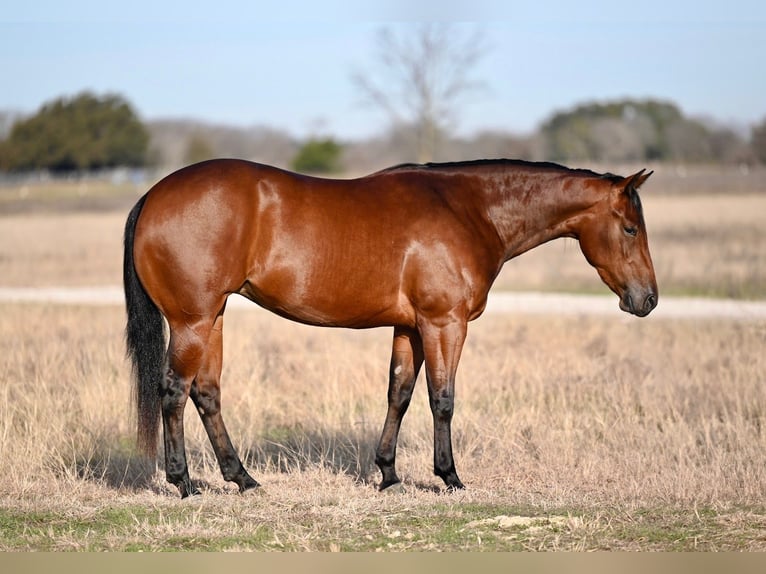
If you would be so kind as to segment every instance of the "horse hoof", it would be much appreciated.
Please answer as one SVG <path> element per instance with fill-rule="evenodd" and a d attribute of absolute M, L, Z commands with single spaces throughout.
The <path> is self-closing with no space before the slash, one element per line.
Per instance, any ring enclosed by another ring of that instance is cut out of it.
<path fill-rule="evenodd" d="M 261 485 L 247 473 L 242 473 L 245 475 L 240 477 L 233 479 L 238 485 L 240 494 L 243 494 L 249 491 L 254 491 L 259 489 Z"/>

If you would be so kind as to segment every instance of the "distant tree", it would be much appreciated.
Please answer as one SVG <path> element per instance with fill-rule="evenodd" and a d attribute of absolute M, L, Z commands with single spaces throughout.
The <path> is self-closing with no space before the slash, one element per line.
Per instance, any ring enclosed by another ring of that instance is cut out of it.
<path fill-rule="evenodd" d="M 556 113 L 540 128 L 546 143 L 548 157 L 555 160 L 591 160 L 614 161 L 663 160 L 696 162 L 709 161 L 729 161 L 742 155 L 734 133 L 711 127 L 699 120 L 686 117 L 674 103 L 649 99 L 642 101 L 628 99 L 614 102 L 582 104 L 569 111 Z"/>
<path fill-rule="evenodd" d="M 184 164 L 190 164 L 195 163 L 213 158 L 215 155 L 213 148 L 206 137 L 205 137 L 199 133 L 194 133 L 188 139 L 184 157 Z"/>
<path fill-rule="evenodd" d="M 422 162 L 434 160 L 438 139 L 449 133 L 458 117 L 458 104 L 480 85 L 471 76 L 484 51 L 484 45 L 478 31 L 463 37 L 453 27 L 443 24 L 426 24 L 410 35 L 393 33 L 390 29 L 382 29 L 378 35 L 378 66 L 353 74 L 352 79 L 365 100 L 382 109 L 390 118 L 394 126 L 411 126 L 415 134 L 417 160 Z"/>
<path fill-rule="evenodd" d="M 766 164 L 766 117 L 761 122 L 752 128 L 750 144 L 755 157 L 762 163 Z"/>
<path fill-rule="evenodd" d="M 590 126 L 590 133 L 594 141 L 590 146 L 594 155 L 605 161 L 633 161 L 645 158 L 645 140 L 642 136 L 641 132 L 637 130 L 634 121 L 627 121 L 623 118 L 609 117 L 594 119 Z"/>
<path fill-rule="evenodd" d="M 757 161 L 754 152 L 751 147 L 750 142 L 734 130 L 730 128 L 718 126 L 710 129 L 709 142 L 712 151 L 713 157 L 724 163 L 751 164 Z"/>
<path fill-rule="evenodd" d="M 309 173 L 338 173 L 341 169 L 341 165 L 340 160 L 342 152 L 342 147 L 331 138 L 316 139 L 312 138 L 302 145 L 293 159 L 291 163 L 291 168 L 298 172 Z"/>
<path fill-rule="evenodd" d="M 713 159 L 713 154 L 710 131 L 700 122 L 692 120 L 686 120 L 672 123 L 668 127 L 665 134 L 665 140 L 668 150 L 667 157 L 662 159 L 670 159 L 697 162 L 709 161 Z"/>
<path fill-rule="evenodd" d="M 128 102 L 118 95 L 106 95 L 101 98 L 87 91 L 71 98 L 60 98 L 46 104 L 34 115 L 14 124 L 7 139 L 0 145 L 0 168 L 10 171 L 45 169 L 56 171 L 87 170 L 119 166 L 144 166 L 149 138 L 148 133 Z"/>

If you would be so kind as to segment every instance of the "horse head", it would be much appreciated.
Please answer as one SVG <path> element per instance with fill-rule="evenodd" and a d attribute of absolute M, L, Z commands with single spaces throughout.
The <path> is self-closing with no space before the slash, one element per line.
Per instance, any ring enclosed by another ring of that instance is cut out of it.
<path fill-rule="evenodd" d="M 606 177 L 602 182 L 609 187 L 602 199 L 593 206 L 589 217 L 585 218 L 578 235 L 581 250 L 590 264 L 595 267 L 604 283 L 620 297 L 620 309 L 640 317 L 648 315 L 657 305 L 658 293 L 654 269 L 648 246 L 648 240 L 641 202 L 637 191 L 652 173 L 642 170 L 628 177 Z"/>

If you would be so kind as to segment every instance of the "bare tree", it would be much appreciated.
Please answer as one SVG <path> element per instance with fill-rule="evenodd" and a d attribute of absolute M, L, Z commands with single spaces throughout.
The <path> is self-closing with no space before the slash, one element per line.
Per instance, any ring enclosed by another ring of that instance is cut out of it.
<path fill-rule="evenodd" d="M 755 157 L 763 163 L 766 164 L 766 117 L 762 121 L 752 127 L 751 138 L 751 147 Z"/>
<path fill-rule="evenodd" d="M 356 71 L 353 75 L 353 80 L 365 100 L 383 110 L 390 118 L 395 127 L 412 126 L 415 133 L 417 159 L 421 162 L 433 161 L 439 137 L 448 134 L 457 121 L 458 106 L 468 94 L 477 90 L 482 85 L 471 77 L 474 67 L 484 53 L 485 45 L 479 29 L 463 35 L 453 25 L 430 23 L 421 26 L 411 33 L 396 33 L 386 28 L 379 31 L 377 39 L 377 59 L 379 66 L 372 70 Z"/>

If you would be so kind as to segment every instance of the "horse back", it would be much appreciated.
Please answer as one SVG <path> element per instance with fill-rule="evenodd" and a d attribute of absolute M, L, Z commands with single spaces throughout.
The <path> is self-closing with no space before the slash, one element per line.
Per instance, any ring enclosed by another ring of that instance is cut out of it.
<path fill-rule="evenodd" d="M 200 300 L 221 301 L 230 293 L 238 293 L 288 318 L 312 324 L 363 327 L 390 324 L 414 324 L 418 306 L 428 306 L 445 299 L 444 290 L 452 291 L 454 298 L 465 298 L 465 290 L 476 291 L 476 285 L 464 285 L 477 238 L 442 195 L 403 174 L 385 172 L 354 180 L 321 179 L 296 174 L 268 166 L 236 160 L 215 160 L 183 168 L 158 183 L 149 193 L 139 221 L 136 245 L 138 275 L 163 286 L 159 290 L 172 291 L 175 306 L 198 304 Z M 180 294 L 179 284 L 188 295 Z"/>

